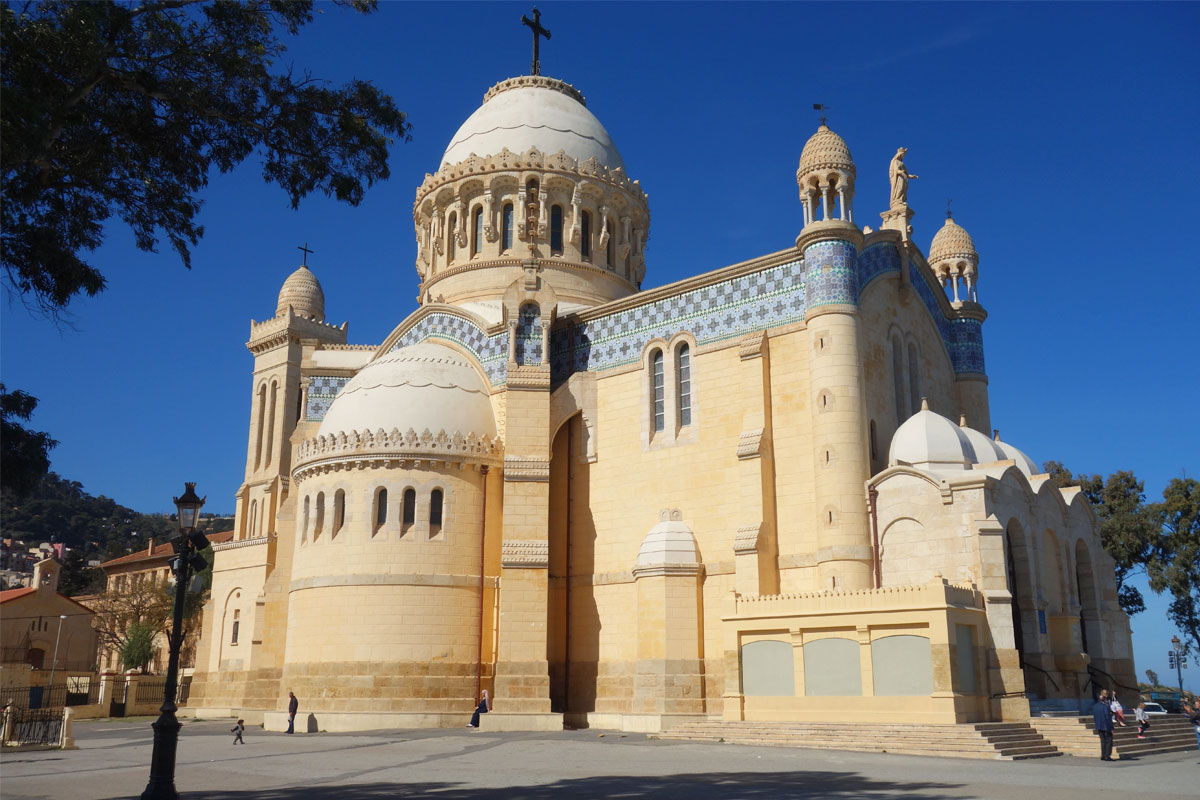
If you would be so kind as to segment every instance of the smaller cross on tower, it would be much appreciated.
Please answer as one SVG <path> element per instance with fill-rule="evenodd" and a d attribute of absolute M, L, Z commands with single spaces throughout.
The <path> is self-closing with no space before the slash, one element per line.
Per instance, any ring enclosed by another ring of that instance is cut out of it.
<path fill-rule="evenodd" d="M 296 248 L 300 250 L 304 253 L 302 259 L 302 266 L 307 267 L 307 255 L 315 252 L 307 247 L 307 241 L 305 244 Z"/>
<path fill-rule="evenodd" d="M 540 24 L 540 12 L 535 6 L 532 11 L 533 15 L 533 20 L 529 19 L 526 15 L 522 15 L 521 22 L 531 29 L 533 37 L 533 57 L 531 71 L 531 75 L 540 75 L 539 37 L 544 36 L 548 41 L 551 37 L 551 32 Z"/>

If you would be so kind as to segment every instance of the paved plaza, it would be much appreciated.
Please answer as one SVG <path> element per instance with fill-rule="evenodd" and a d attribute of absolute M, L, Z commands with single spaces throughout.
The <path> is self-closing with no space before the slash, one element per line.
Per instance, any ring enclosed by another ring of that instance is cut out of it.
<path fill-rule="evenodd" d="M 245 746 L 231 746 L 230 722 L 188 720 L 181 731 L 176 785 L 184 798 L 216 800 L 289 800 L 293 798 L 364 800 L 371 798 L 530 798 L 534 800 L 569 798 L 879 798 L 981 798 L 1010 800 L 1200 797 L 1200 753 L 1169 754 L 1110 764 L 1067 756 L 1036 761 L 1010 762 L 657 741 L 642 735 L 586 730 L 557 733 L 490 733 L 461 730 L 382 731 L 369 733 L 288 735 L 249 728 Z M 5 800 L 93 800 L 137 797 L 146 786 L 152 743 L 151 719 L 89 721 L 76 724 L 77 751 L 6 752 L 0 758 L 0 795 Z"/>

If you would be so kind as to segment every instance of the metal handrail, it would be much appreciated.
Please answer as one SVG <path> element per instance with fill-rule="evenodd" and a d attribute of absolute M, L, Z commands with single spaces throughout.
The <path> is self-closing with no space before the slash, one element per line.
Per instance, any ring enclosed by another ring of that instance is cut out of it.
<path fill-rule="evenodd" d="M 1053 678 L 1049 672 L 1023 659 L 1022 663 L 1022 667 L 1031 668 L 1036 670 L 1044 674 L 1054 687 L 1055 691 L 1061 691 L 1061 689 Z"/>
<path fill-rule="evenodd" d="M 1094 683 L 1094 678 L 1097 673 L 1108 677 L 1113 684 L 1128 691 L 1141 692 L 1140 687 L 1131 687 L 1121 683 L 1113 676 L 1109 673 L 1089 663 L 1087 666 L 1090 680 Z"/>

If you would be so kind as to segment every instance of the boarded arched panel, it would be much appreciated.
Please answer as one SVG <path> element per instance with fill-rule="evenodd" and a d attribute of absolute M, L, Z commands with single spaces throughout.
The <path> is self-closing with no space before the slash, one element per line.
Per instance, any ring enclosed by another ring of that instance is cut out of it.
<path fill-rule="evenodd" d="M 933 690 L 931 652 L 930 640 L 925 637 L 910 635 L 895 635 L 873 640 L 871 646 L 874 695 L 879 696 L 929 696 Z"/>
<path fill-rule="evenodd" d="M 753 642 L 743 645 L 741 649 L 742 694 L 748 696 L 795 696 L 793 646 L 787 642 L 766 640 Z"/>
<path fill-rule="evenodd" d="M 862 689 L 859 644 L 857 640 L 838 638 L 828 638 L 807 642 L 803 645 L 805 693 L 810 696 L 862 696 Z"/>

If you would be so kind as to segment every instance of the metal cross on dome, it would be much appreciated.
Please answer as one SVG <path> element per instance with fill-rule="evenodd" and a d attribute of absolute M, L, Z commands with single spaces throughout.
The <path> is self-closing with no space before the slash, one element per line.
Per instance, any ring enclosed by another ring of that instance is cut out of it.
<path fill-rule="evenodd" d="M 307 241 L 304 245 L 296 247 L 304 253 L 302 259 L 302 266 L 307 266 L 307 255 L 316 252 L 307 247 Z"/>
<path fill-rule="evenodd" d="M 532 10 L 533 16 L 532 20 L 523 14 L 520 21 L 531 29 L 533 37 L 533 55 L 531 75 L 540 75 L 539 41 L 539 37 L 544 36 L 548 41 L 551 37 L 551 32 L 540 24 L 540 12 L 535 6 Z"/>

